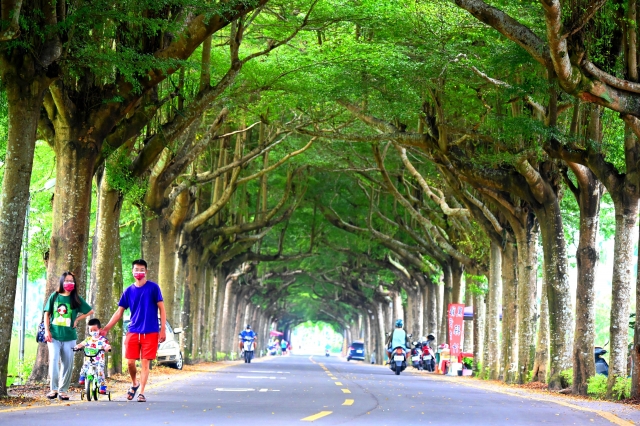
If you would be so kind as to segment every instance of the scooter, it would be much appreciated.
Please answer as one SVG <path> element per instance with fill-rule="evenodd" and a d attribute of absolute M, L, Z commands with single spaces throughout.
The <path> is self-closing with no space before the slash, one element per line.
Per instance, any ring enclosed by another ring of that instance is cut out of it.
<path fill-rule="evenodd" d="M 435 354 L 431 347 L 430 343 L 435 340 L 435 336 L 430 333 L 427 337 L 427 342 L 422 342 L 422 349 L 423 369 L 429 372 L 435 372 Z"/>
<path fill-rule="evenodd" d="M 595 366 L 596 374 L 600 374 L 603 375 L 608 376 L 609 366 L 605 359 L 601 357 L 607 353 L 607 351 L 601 347 L 595 347 L 594 351 L 595 361 Z"/>
<path fill-rule="evenodd" d="M 420 372 L 423 368 L 423 357 L 422 342 L 416 341 L 411 343 L 413 343 L 414 347 L 411 351 L 411 359 L 413 368 L 418 369 Z"/>
<path fill-rule="evenodd" d="M 400 375 L 401 371 L 405 370 L 407 366 L 406 359 L 406 350 L 402 347 L 398 346 L 391 351 L 392 358 L 390 360 L 390 366 L 391 370 L 395 372 L 396 375 Z"/>
<path fill-rule="evenodd" d="M 245 363 L 251 363 L 254 353 L 254 339 L 249 337 L 245 337 L 243 341 L 243 354 Z"/>

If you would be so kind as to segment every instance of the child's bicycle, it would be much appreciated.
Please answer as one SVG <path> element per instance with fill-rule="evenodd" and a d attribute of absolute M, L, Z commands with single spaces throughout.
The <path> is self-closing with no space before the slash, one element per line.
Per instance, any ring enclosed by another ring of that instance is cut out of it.
<path fill-rule="evenodd" d="M 94 360 L 101 352 L 104 353 L 103 349 L 90 348 L 86 346 L 80 349 L 72 349 L 76 352 L 84 349 L 84 355 L 90 359 L 90 363 L 86 373 L 84 390 L 81 391 L 81 398 L 83 401 L 86 394 L 87 401 L 91 401 L 92 397 L 97 402 L 99 394 L 99 380 L 97 368 L 97 364 Z M 109 401 L 111 401 L 111 392 L 107 391 L 106 395 L 108 396 Z"/>

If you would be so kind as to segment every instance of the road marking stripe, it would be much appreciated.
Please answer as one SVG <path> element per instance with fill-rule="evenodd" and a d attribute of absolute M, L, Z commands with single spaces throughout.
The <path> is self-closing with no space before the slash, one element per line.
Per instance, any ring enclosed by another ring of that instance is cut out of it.
<path fill-rule="evenodd" d="M 347 389 L 343 388 L 342 391 L 342 392 L 346 394 L 350 394 L 351 393 L 349 389 Z"/>
<path fill-rule="evenodd" d="M 340 382 L 335 382 L 336 385 L 340 386 L 344 385 Z"/>
<path fill-rule="evenodd" d="M 354 401 L 353 399 L 345 399 L 344 403 L 341 405 L 345 406 L 349 406 L 353 405 Z"/>
<path fill-rule="evenodd" d="M 306 417 L 300 420 L 303 421 L 308 421 L 312 422 L 316 420 L 326 416 L 332 414 L 332 411 L 322 411 L 318 413 L 311 416 Z"/>
<path fill-rule="evenodd" d="M 78 400 L 74 401 L 60 401 L 60 406 L 55 403 L 12 408 L 6 409 L 0 409 L 0 413 L 23 411 L 34 409 L 53 408 L 61 407 L 62 405 L 67 406 L 85 403 L 87 402 L 84 400 Z M 197 375 L 202 374 L 202 371 L 195 371 L 177 376 L 171 376 L 171 378 L 162 382 L 155 384 L 148 384 L 146 387 L 147 390 L 175 383 L 177 381 L 185 380 Z M 219 370 L 238 365 L 234 363 L 229 363 L 214 367 L 210 370 L 206 371 L 208 373 L 215 373 Z M 261 357 L 263 358 L 254 359 L 253 362 L 262 362 L 271 358 Z"/>

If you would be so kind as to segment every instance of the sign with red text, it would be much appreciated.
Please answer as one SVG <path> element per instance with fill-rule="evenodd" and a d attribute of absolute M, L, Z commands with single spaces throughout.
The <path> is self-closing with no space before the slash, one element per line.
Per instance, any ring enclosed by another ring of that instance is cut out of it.
<path fill-rule="evenodd" d="M 461 346 L 463 331 L 464 310 L 465 306 L 464 304 L 448 304 L 448 342 L 450 350 L 450 356 L 458 356 L 461 351 Z"/>

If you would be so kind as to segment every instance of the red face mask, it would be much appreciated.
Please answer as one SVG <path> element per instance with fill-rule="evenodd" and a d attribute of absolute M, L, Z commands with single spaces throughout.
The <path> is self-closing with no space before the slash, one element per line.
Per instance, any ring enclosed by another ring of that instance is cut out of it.
<path fill-rule="evenodd" d="M 146 274 L 146 272 L 134 272 L 133 275 L 136 280 L 141 280 L 145 278 Z"/>
<path fill-rule="evenodd" d="M 63 285 L 64 290 L 70 292 L 75 288 L 75 283 L 72 283 L 64 282 Z"/>

